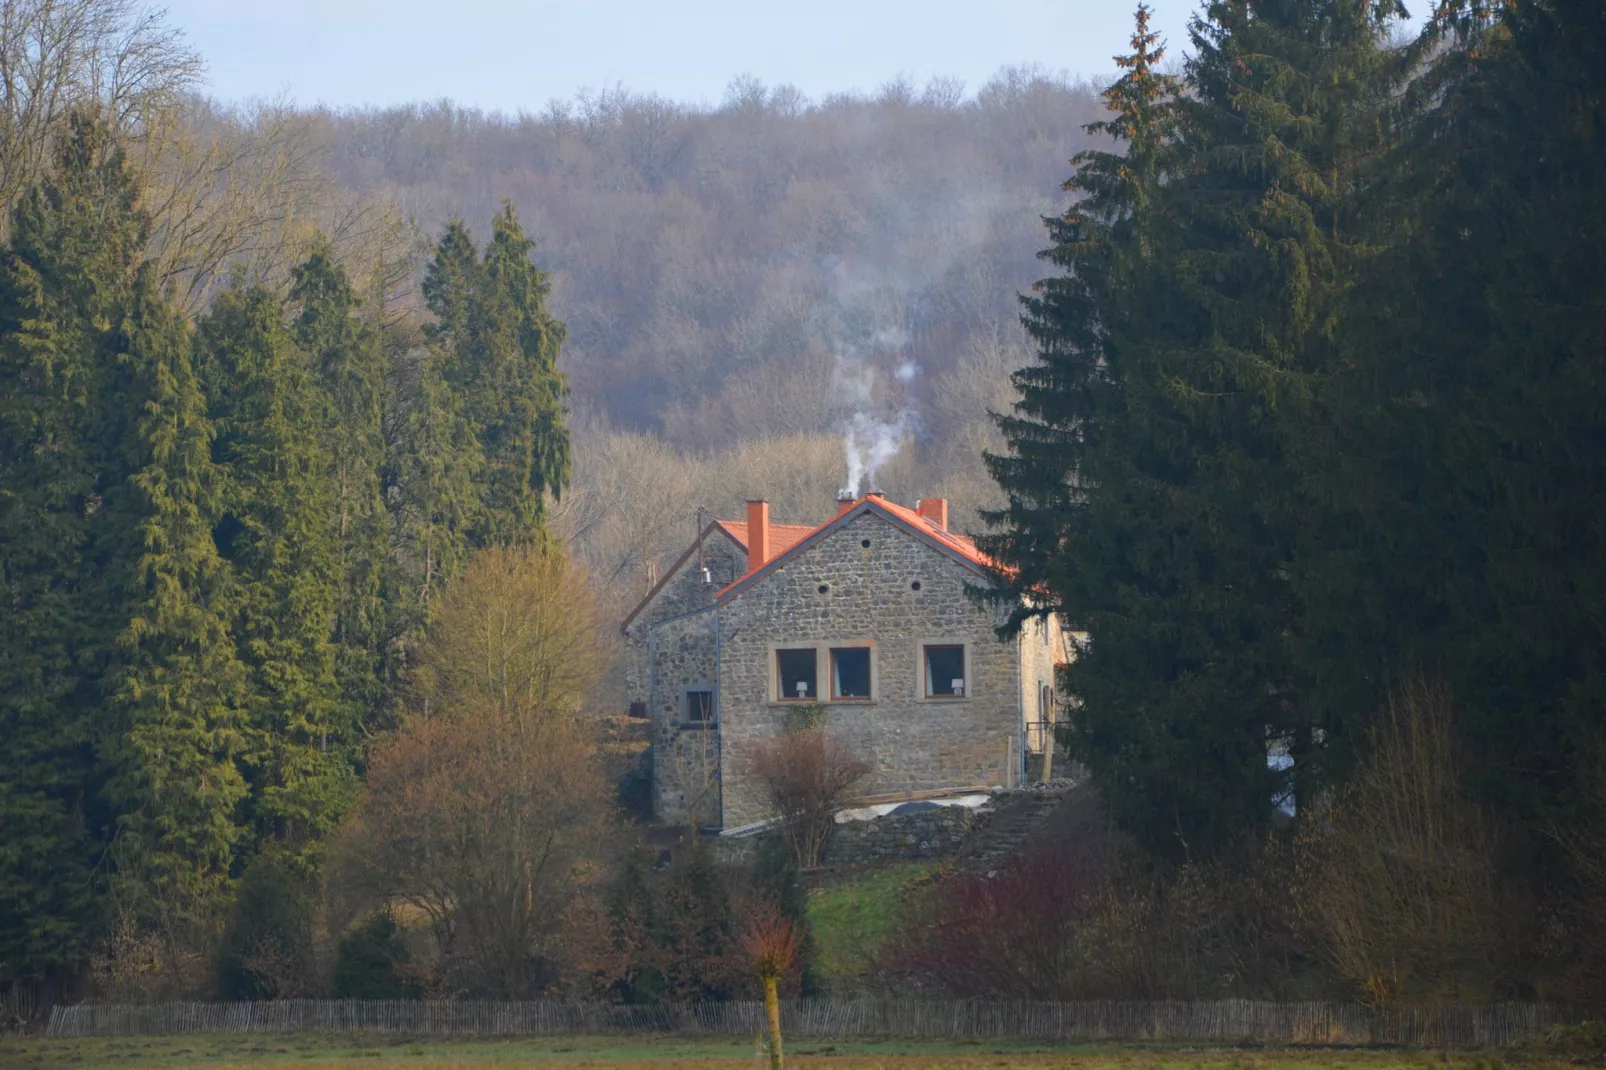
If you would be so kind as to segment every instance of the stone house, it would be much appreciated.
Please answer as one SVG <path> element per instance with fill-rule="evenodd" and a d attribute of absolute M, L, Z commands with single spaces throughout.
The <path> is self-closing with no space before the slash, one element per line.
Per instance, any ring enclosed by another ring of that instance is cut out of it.
<path fill-rule="evenodd" d="M 748 771 L 750 745 L 784 731 L 789 711 L 802 704 L 821 703 L 827 732 L 845 743 L 874 770 L 860 788 L 864 801 L 889 801 L 1021 785 L 1032 755 L 1041 756 L 1055 712 L 1055 667 L 1071 656 L 1057 618 L 1041 619 L 1007 642 L 995 635 L 1008 607 L 980 604 L 965 589 L 988 584 L 987 561 L 970 539 L 948 530 L 946 501 L 926 498 L 911 510 L 875 493 L 838 501 L 836 514 L 821 525 L 772 524 L 767 502 L 748 502 L 746 522 L 714 521 L 623 622 L 631 707 L 651 720 L 654 811 L 663 822 L 688 819 L 727 831 L 768 817 L 762 790 Z"/>

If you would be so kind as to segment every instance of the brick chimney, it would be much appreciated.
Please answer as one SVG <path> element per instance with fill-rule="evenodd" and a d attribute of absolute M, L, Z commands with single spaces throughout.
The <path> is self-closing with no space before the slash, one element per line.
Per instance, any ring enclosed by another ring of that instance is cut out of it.
<path fill-rule="evenodd" d="M 857 504 L 857 500 L 852 494 L 845 494 L 838 497 L 836 515 L 841 516 L 853 508 Z"/>
<path fill-rule="evenodd" d="M 769 507 L 766 500 L 748 500 L 747 505 L 747 528 L 748 572 L 755 572 L 764 566 L 770 558 L 770 534 Z"/>
<path fill-rule="evenodd" d="M 948 504 L 945 498 L 927 498 L 921 500 L 918 505 L 918 513 L 939 530 L 948 531 Z"/>

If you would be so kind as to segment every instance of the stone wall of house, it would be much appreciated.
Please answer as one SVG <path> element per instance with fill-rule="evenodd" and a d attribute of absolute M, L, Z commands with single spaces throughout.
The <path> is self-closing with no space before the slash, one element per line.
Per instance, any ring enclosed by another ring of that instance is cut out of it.
<path fill-rule="evenodd" d="M 847 822 L 834 826 L 822 852 L 822 861 L 832 866 L 853 866 L 901 860 L 943 857 L 956 854 L 973 826 L 974 811 L 964 806 L 940 806 L 933 809 L 907 814 L 889 814 L 875 819 Z"/>
<path fill-rule="evenodd" d="M 696 552 L 689 554 L 653 597 L 651 601 L 623 632 L 622 672 L 629 702 L 645 701 L 650 675 L 648 656 L 648 634 L 652 626 L 662 621 L 711 606 L 716 592 L 746 572 L 746 550 L 715 529 L 703 538 L 703 559 L 709 570 L 711 582 L 703 583 L 699 574 Z"/>
<path fill-rule="evenodd" d="M 703 825 L 719 822 L 720 740 L 716 722 L 695 726 L 683 722 L 683 696 L 688 687 L 716 687 L 718 654 L 715 613 L 712 609 L 660 622 L 649 631 L 654 664 L 647 699 L 653 745 L 653 811 L 658 820 L 672 824 L 692 818 Z"/>
<path fill-rule="evenodd" d="M 1052 616 L 1026 622 L 1020 635 L 1022 704 L 1025 722 L 1030 723 L 1053 719 L 1057 698 L 1044 710 L 1042 689 L 1047 686 L 1052 693 L 1056 686 L 1055 663 L 1063 654 L 1064 648 L 1058 618 Z M 1051 739 L 1050 731 L 1038 728 L 1027 732 L 1023 741 L 1023 765 L 1026 778 L 1040 777 L 1043 751 Z"/>
<path fill-rule="evenodd" d="M 1004 609 L 980 606 L 965 597 L 965 583 L 978 581 L 978 573 L 878 514 L 866 510 L 720 607 L 723 819 L 727 829 L 766 817 L 762 793 L 748 772 L 752 744 L 781 732 L 790 703 L 777 702 L 771 688 L 775 646 L 820 644 L 820 691 L 828 695 L 828 646 L 870 643 L 873 649 L 872 701 L 827 702 L 825 728 L 871 765 L 875 772 L 855 789 L 860 796 L 1011 784 L 1019 778 L 1022 687 L 1016 642 L 1000 642 L 994 633 Z M 920 644 L 932 640 L 958 640 L 968 644 L 967 697 L 925 699 Z"/>

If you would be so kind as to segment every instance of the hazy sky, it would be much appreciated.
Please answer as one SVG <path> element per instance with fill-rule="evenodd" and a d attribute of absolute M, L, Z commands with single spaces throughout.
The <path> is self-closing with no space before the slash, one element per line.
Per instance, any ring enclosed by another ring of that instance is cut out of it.
<path fill-rule="evenodd" d="M 751 73 L 767 84 L 793 83 L 813 99 L 837 91 L 870 91 L 902 72 L 919 86 L 935 75 L 959 77 L 972 92 L 1005 64 L 1032 64 L 1077 75 L 1102 76 L 1114 69 L 1110 56 L 1127 50 L 1134 0 L 656 0 L 165 0 L 171 22 L 183 29 L 209 62 L 212 93 L 227 100 L 284 95 L 301 104 L 384 104 L 446 97 L 485 109 L 538 110 L 553 98 L 571 98 L 579 89 L 622 85 L 680 101 L 717 103 L 733 77 Z M 1157 26 L 1179 56 L 1195 0 L 1150 0 Z"/>

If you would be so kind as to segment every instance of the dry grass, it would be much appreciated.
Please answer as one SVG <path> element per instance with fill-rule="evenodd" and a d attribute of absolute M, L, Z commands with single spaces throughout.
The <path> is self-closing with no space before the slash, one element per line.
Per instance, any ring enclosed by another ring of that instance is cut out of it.
<path fill-rule="evenodd" d="M 677 1039 L 563 1038 L 427 1042 L 386 1037 L 302 1036 L 196 1036 L 169 1038 L 82 1039 L 0 1038 L 0 1065 L 10 1070 L 73 1068 L 84 1070 L 202 1067 L 212 1070 L 250 1070 L 294 1066 L 333 1070 L 391 1069 L 438 1070 L 478 1067 L 594 1067 L 615 1069 L 681 1070 L 713 1066 L 746 1067 L 757 1065 L 754 1041 L 692 1041 Z M 831 1043 L 799 1041 L 787 1056 L 788 1066 L 859 1070 L 932 1067 L 947 1070 L 1048 1070 L 1326 1070 L 1489 1070 L 1506 1065 L 1500 1055 L 1330 1050 L 1304 1051 L 1163 1048 L 973 1044 L 969 1045 L 888 1041 Z M 1526 1058 L 1521 1065 L 1532 1070 L 1560 1069 L 1564 1062 Z"/>

